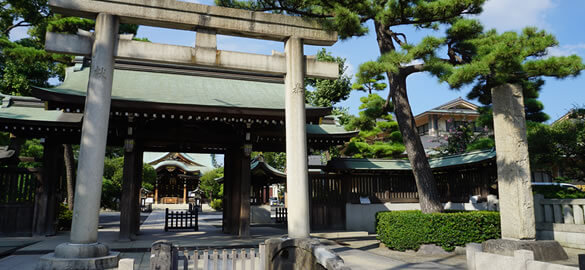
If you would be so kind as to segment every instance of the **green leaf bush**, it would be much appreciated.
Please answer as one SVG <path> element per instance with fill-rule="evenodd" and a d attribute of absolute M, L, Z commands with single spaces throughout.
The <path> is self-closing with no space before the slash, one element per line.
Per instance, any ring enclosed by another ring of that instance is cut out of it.
<path fill-rule="evenodd" d="M 209 203 L 210 207 L 217 211 L 221 211 L 223 209 L 222 200 L 223 199 L 214 199 Z"/>
<path fill-rule="evenodd" d="M 68 208 L 65 204 L 61 203 L 60 202 L 58 212 L 58 216 L 57 221 L 58 219 L 58 224 L 57 226 L 59 231 L 68 231 L 72 228 L 71 227 L 73 212 L 70 210 Z"/>
<path fill-rule="evenodd" d="M 467 243 L 479 243 L 487 240 L 501 237 L 500 222 L 500 217 L 498 212 L 486 211 L 454 211 L 442 213 L 423 214 L 420 210 L 408 211 L 378 212 L 376 215 L 376 230 L 378 235 L 378 239 L 389 248 L 400 251 L 411 250 L 417 250 L 422 244 L 434 244 L 441 247 L 447 251 L 452 251 L 457 246 L 463 246 Z"/>

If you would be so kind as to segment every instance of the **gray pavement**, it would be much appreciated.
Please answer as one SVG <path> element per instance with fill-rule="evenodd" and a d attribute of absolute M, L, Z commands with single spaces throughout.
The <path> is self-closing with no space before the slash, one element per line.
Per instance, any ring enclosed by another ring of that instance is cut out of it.
<path fill-rule="evenodd" d="M 133 258 L 135 262 L 135 269 L 149 269 L 150 246 L 155 240 L 165 239 L 182 248 L 193 249 L 249 248 L 256 247 L 262 242 L 269 238 L 281 237 L 286 235 L 286 229 L 282 226 L 263 226 L 259 225 L 251 227 L 251 238 L 241 239 L 235 236 L 228 235 L 221 233 L 221 213 L 213 212 L 202 212 L 199 217 L 199 231 L 182 231 L 164 232 L 164 211 L 155 210 L 146 218 L 141 226 L 141 234 L 133 241 L 117 241 L 118 230 L 115 212 L 107 212 L 101 213 L 101 222 L 99 232 L 99 240 L 109 246 L 111 250 L 118 251 L 122 258 Z M 344 259 L 347 265 L 356 270 L 365 269 L 369 270 L 384 269 L 463 269 L 457 266 L 430 261 L 412 262 L 380 255 L 358 246 L 354 248 L 350 245 L 329 240 L 324 242 Z M 54 250 L 57 245 L 68 241 L 69 237 L 68 233 L 64 232 L 55 236 L 35 238 L 30 237 L 8 238 L 0 238 L 0 247 L 9 247 L 16 248 L 13 254 L 0 259 L 0 270 L 19 270 L 34 269 L 39 257 Z M 324 238 L 336 238 L 346 236 L 355 237 L 360 240 L 366 234 L 347 232 L 322 232 L 313 236 Z M 366 237 L 370 246 L 377 243 L 375 239 Z"/>

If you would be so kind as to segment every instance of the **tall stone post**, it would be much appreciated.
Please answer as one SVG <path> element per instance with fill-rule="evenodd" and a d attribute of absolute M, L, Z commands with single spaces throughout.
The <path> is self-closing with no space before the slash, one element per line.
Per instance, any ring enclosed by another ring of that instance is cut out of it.
<path fill-rule="evenodd" d="M 518 85 L 506 84 L 491 89 L 493 107 L 494 129 L 497 154 L 496 160 L 497 166 L 498 184 L 502 239 L 492 239 L 482 243 L 482 251 L 489 253 L 494 253 L 509 256 L 513 256 L 516 251 L 524 249 L 534 251 L 534 260 L 545 261 L 563 260 L 568 258 L 566 253 L 557 241 L 551 240 L 544 240 L 534 241 L 536 238 L 534 201 L 532 193 L 528 150 L 527 146 L 526 127 L 522 88 Z"/>
<path fill-rule="evenodd" d="M 309 201 L 307 151 L 306 124 L 304 81 L 305 68 L 303 46 L 302 40 L 296 37 L 290 37 L 285 44 L 285 48 L 287 73 L 285 77 L 285 111 L 286 133 L 286 149 L 287 159 L 286 163 L 287 171 L 287 190 L 289 206 L 288 211 L 288 236 L 292 238 L 308 238 L 310 233 L 309 212 Z"/>
<path fill-rule="evenodd" d="M 519 85 L 506 84 L 492 89 L 493 114 L 495 141 L 497 152 L 497 163 L 498 185 L 501 221 L 502 233 L 502 238 L 523 240 L 536 239 L 534 210 L 529 159 L 527 144 L 526 125 L 522 89 Z"/>
<path fill-rule="evenodd" d="M 74 206 L 73 217 L 70 239 L 71 243 L 64 243 L 56 247 L 55 252 L 42 257 L 36 269 L 89 269 L 98 265 L 104 268 L 113 268 L 118 266 L 119 253 L 110 252 L 107 246 L 97 243 L 98 237 L 98 223 L 105 152 L 107 138 L 114 65 L 114 51 L 117 44 L 119 21 L 116 16 L 101 13 L 97 16 L 95 28 L 95 39 L 92 51 L 92 59 L 83 120 L 79 159 L 75 192 L 76 201 Z"/>

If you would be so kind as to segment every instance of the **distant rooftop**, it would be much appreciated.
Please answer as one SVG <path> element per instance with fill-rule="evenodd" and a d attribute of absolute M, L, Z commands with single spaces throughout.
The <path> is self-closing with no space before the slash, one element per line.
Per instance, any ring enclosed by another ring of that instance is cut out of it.
<path fill-rule="evenodd" d="M 340 158 L 339 158 L 330 160 L 325 169 L 326 171 L 345 170 L 396 171 L 408 171 L 412 170 L 411 166 L 409 161 L 405 159 L 399 160 L 373 159 Z M 496 154 L 495 150 L 487 150 L 483 151 L 477 151 L 464 154 L 438 158 L 432 158 L 428 160 L 431 168 L 435 169 L 447 167 L 473 164 L 495 158 Z"/>

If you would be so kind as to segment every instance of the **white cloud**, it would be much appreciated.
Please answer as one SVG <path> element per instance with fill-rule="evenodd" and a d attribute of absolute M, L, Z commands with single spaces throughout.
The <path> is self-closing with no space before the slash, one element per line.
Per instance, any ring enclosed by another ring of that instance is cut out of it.
<path fill-rule="evenodd" d="M 415 59 L 408 63 L 402 64 L 400 65 L 402 66 L 406 66 L 419 65 L 424 64 L 424 61 L 421 59 Z"/>
<path fill-rule="evenodd" d="M 550 28 L 546 20 L 547 11 L 550 9 L 555 7 L 556 5 L 554 0 L 488 0 L 484 5 L 484 11 L 479 17 L 483 24 L 485 24 L 488 29 L 495 28 L 500 32 L 512 30 L 519 30 L 527 26 L 534 26 L 545 29 Z"/>
<path fill-rule="evenodd" d="M 343 75 L 345 75 L 353 78 L 356 72 L 356 70 L 354 66 L 347 60 L 346 59 L 345 66 L 345 71 Z"/>
<path fill-rule="evenodd" d="M 579 54 L 579 52 L 584 53 L 585 53 L 585 43 L 581 43 L 579 44 L 573 44 L 554 47 L 548 48 L 547 52 L 549 56 L 567 56 L 575 54 Z"/>

